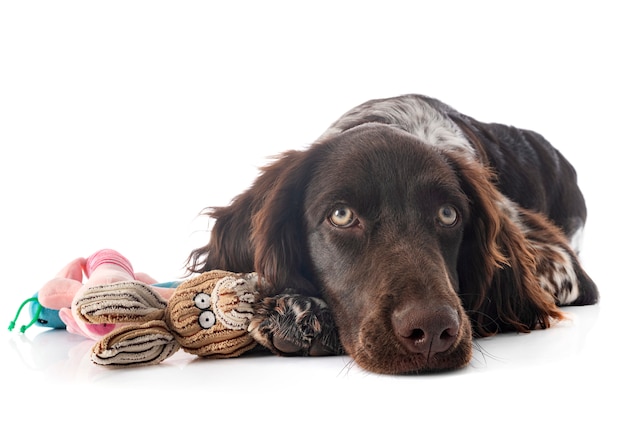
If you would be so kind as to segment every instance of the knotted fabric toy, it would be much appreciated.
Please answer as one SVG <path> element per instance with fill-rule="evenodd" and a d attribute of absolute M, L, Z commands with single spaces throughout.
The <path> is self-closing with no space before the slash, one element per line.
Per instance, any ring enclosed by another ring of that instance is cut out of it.
<path fill-rule="evenodd" d="M 204 357 L 228 358 L 238 356 L 254 348 L 257 344 L 246 330 L 253 315 L 253 305 L 258 296 L 256 288 L 259 281 L 256 273 L 235 273 L 218 270 L 213 270 L 185 281 L 177 287 L 167 302 L 147 284 L 132 281 L 97 286 L 87 289 L 76 302 L 76 310 L 79 316 L 89 323 L 105 323 L 134 322 L 119 328 L 105 336 L 92 349 L 92 359 L 96 364 L 117 367 L 142 366 L 159 363 L 168 358 L 181 348 L 189 353 Z"/>
<path fill-rule="evenodd" d="M 130 261 L 114 250 L 103 248 L 87 258 L 78 258 L 68 264 L 32 298 L 26 300 L 20 307 L 14 320 L 10 322 L 9 330 L 14 329 L 21 310 L 30 303 L 33 307 L 30 323 L 19 328 L 22 333 L 33 324 L 54 328 L 65 328 L 72 333 L 82 335 L 97 342 L 93 349 L 92 359 L 95 363 L 112 367 L 149 365 L 163 361 L 180 349 L 199 356 L 218 357 L 236 357 L 258 346 L 279 355 L 322 355 L 342 353 L 342 348 L 330 310 L 322 299 L 289 293 L 260 298 L 258 291 L 263 280 L 255 273 L 236 273 L 218 270 L 209 271 L 187 280 L 159 283 L 146 274 L 134 272 Z"/>

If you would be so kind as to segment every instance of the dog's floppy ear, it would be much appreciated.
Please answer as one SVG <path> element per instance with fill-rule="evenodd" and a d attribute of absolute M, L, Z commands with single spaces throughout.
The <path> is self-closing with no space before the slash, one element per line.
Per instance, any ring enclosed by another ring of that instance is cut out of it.
<path fill-rule="evenodd" d="M 282 291 L 286 288 L 293 288 L 302 293 L 314 294 L 316 290 L 308 279 L 309 260 L 304 219 L 304 205 L 306 189 L 315 168 L 317 149 L 313 148 L 306 151 L 289 151 L 264 169 L 261 177 L 269 182 L 264 184 L 262 204 L 254 210 L 252 218 L 252 243 L 254 250 L 254 270 L 264 278 L 272 291 L 277 292 Z"/>
<path fill-rule="evenodd" d="M 210 209 L 206 214 L 215 219 L 209 243 L 193 251 L 188 260 L 188 270 L 197 273 L 217 269 L 239 272 L 257 272 L 266 280 L 266 284 L 259 286 L 266 294 L 292 287 L 304 292 L 311 291 L 302 273 L 305 264 L 306 244 L 303 234 L 302 210 L 305 190 L 313 164 L 309 157 L 314 153 L 310 151 L 299 151 L 293 150 L 285 152 L 268 165 L 262 168 L 259 176 L 248 190 L 235 198 L 229 206 Z"/>
<path fill-rule="evenodd" d="M 216 269 L 220 269 L 237 272 L 253 272 L 253 252 L 250 240 L 251 211 L 255 195 L 249 190 L 234 199 L 229 206 L 210 208 L 203 213 L 209 217 L 215 219 L 208 244 L 193 250 L 187 260 L 187 268 L 190 273 L 201 273 Z"/>
<path fill-rule="evenodd" d="M 460 296 L 474 324 L 475 333 L 482 336 L 509 330 L 526 332 L 538 326 L 547 328 L 553 319 L 563 318 L 552 296 L 542 288 L 536 274 L 537 264 L 536 254 L 541 253 L 527 238 L 523 224 L 514 204 L 499 192 L 493 183 L 494 177 L 492 173 L 477 162 L 458 156 L 454 160 L 462 188 L 470 200 L 470 220 L 466 224 L 458 262 Z"/>
<path fill-rule="evenodd" d="M 277 214 L 291 212 L 297 204 L 295 198 L 286 204 L 284 209 L 267 210 L 267 204 L 273 201 L 275 189 L 286 189 L 284 179 L 290 182 L 287 175 L 295 165 L 302 153 L 298 151 L 288 151 L 279 157 L 271 164 L 262 168 L 259 175 L 250 188 L 234 198 L 228 206 L 208 208 L 203 214 L 215 220 L 211 232 L 211 237 L 208 244 L 192 251 L 187 261 L 187 268 L 192 273 L 200 273 L 217 269 L 238 272 L 256 272 L 255 263 L 264 261 L 255 259 L 255 250 L 257 245 L 263 246 L 262 241 L 264 235 L 263 230 L 255 229 L 252 224 L 268 225 L 261 217 L 273 211 Z M 295 220 L 285 214 L 284 220 Z"/>

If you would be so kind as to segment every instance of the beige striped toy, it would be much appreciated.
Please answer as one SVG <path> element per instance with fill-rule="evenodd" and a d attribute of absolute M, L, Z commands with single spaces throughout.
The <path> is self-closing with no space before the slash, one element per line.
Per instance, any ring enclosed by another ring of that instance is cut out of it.
<path fill-rule="evenodd" d="M 130 281 L 99 286 L 87 290 L 78 301 L 77 312 L 87 323 L 98 324 L 110 322 L 132 322 L 113 331 L 96 343 L 92 350 L 92 361 L 97 364 L 112 367 L 127 367 L 157 364 L 171 356 L 181 348 L 189 353 L 204 357 L 225 358 L 238 356 L 254 348 L 257 344 L 248 333 L 247 328 L 253 313 L 253 305 L 257 298 L 258 277 L 256 273 L 234 273 L 215 269 L 185 281 L 176 288 L 171 298 L 166 301 L 147 284 Z"/>

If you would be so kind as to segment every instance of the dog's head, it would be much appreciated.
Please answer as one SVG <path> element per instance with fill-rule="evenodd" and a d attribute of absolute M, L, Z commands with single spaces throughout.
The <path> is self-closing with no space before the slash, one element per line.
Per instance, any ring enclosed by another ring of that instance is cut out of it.
<path fill-rule="evenodd" d="M 327 143 L 326 157 L 316 167 L 307 187 L 303 208 L 308 252 L 313 275 L 334 313 L 342 343 L 350 355 L 364 368 L 378 372 L 403 372 L 457 368 L 467 363 L 471 355 L 471 327 L 458 295 L 460 283 L 457 271 L 459 253 L 465 228 L 471 217 L 471 200 L 464 191 L 454 161 L 443 153 L 418 141 L 409 134 L 380 125 L 373 125 L 351 130 Z"/>
<path fill-rule="evenodd" d="M 522 231 L 505 199 L 495 187 L 490 171 L 466 154 L 440 150 L 403 131 L 381 124 L 366 124 L 315 144 L 309 150 L 288 152 L 266 168 L 250 190 L 236 199 L 231 206 L 253 215 L 250 220 L 215 227 L 213 234 L 217 240 L 226 236 L 225 228 L 231 229 L 230 236 L 248 239 L 255 268 L 236 268 L 241 271 L 256 270 L 268 280 L 275 291 L 294 288 L 306 293 L 322 295 L 330 304 L 343 346 L 359 365 L 374 372 L 397 373 L 446 370 L 462 367 L 470 361 L 472 346 L 472 321 L 476 332 L 485 335 L 507 327 L 525 331 L 538 323 L 547 325 L 550 318 L 559 316 L 552 299 L 545 294 L 533 278 L 533 257 Z M 244 256 L 247 248 L 223 242 L 221 255 Z M 218 218 L 232 218 L 230 209 L 217 209 L 213 215 Z M 214 260 L 210 263 L 217 267 L 244 263 Z"/>

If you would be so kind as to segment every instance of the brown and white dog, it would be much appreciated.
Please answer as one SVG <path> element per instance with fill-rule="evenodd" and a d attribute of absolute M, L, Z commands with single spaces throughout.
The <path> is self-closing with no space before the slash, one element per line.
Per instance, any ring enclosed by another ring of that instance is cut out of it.
<path fill-rule="evenodd" d="M 485 336 L 504 331 L 524 332 L 537 328 L 546 328 L 564 316 L 558 306 L 594 304 L 598 299 L 598 289 L 579 264 L 575 242 L 586 220 L 586 207 L 571 164 L 539 134 L 502 125 L 481 123 L 432 98 L 416 95 L 405 96 L 369 101 L 345 113 L 307 150 L 287 152 L 264 168 L 254 184 L 225 207 L 213 208 L 206 213 L 215 220 L 209 244 L 193 251 L 189 258 L 190 271 L 201 272 L 216 268 L 242 272 L 256 271 L 266 279 L 262 302 L 250 327 L 253 337 L 276 353 L 304 355 L 347 353 L 364 369 L 381 373 L 411 373 L 462 368 L 471 358 L 473 336 Z"/>

